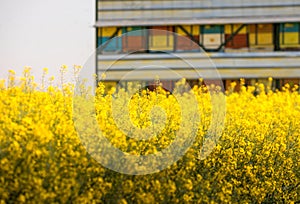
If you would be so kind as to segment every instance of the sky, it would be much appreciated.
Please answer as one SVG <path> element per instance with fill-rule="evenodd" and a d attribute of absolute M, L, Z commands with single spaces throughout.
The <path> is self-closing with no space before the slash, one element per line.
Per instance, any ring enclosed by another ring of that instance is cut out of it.
<path fill-rule="evenodd" d="M 0 78 L 7 78 L 8 70 L 12 69 L 16 71 L 17 75 L 21 75 L 25 66 L 32 66 L 32 72 L 37 80 L 41 77 L 42 69 L 46 66 L 49 70 L 49 76 L 59 76 L 59 70 L 62 64 L 66 64 L 71 71 L 74 64 L 83 66 L 95 50 L 95 29 L 93 26 L 95 22 L 95 0 L 4 0 L 0 0 Z"/>

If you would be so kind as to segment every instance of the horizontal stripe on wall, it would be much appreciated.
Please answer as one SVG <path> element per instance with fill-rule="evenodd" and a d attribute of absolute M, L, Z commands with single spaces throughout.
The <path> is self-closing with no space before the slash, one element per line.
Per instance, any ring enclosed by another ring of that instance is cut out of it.
<path fill-rule="evenodd" d="M 129 71 L 120 71 L 116 72 L 112 71 L 106 72 L 106 80 L 115 80 L 117 81 L 121 79 L 132 80 L 153 80 L 158 77 L 162 80 L 175 80 L 183 78 L 190 79 L 197 79 L 201 78 L 208 79 L 214 79 L 219 78 L 219 74 L 222 79 L 243 78 L 266 78 L 270 77 L 277 78 L 291 78 L 300 77 L 298 69 L 292 69 L 282 67 L 284 68 L 263 68 L 237 69 L 239 68 L 233 69 L 222 69 L 218 70 L 218 74 L 209 70 L 205 69 L 200 71 L 200 75 L 196 70 L 187 70 L 185 69 L 177 70 L 173 72 L 169 70 L 157 70 L 154 72 L 150 70 L 141 70 L 133 72 Z M 100 77 L 103 72 L 99 71 L 98 74 Z"/>
<path fill-rule="evenodd" d="M 108 21 L 131 20 L 138 20 L 145 19 L 143 20 L 166 19 L 175 19 L 184 18 L 188 19 L 201 18 L 229 18 L 262 17 L 282 17 L 294 15 L 299 17 L 300 4 L 292 7 L 269 7 L 263 8 L 259 7 L 255 8 L 234 8 L 200 9 L 202 8 L 194 9 L 182 9 L 178 10 L 174 9 L 162 10 L 132 10 L 102 11 L 98 11 L 98 21 Z"/>
<path fill-rule="evenodd" d="M 286 1 L 278 0 L 267 0 L 263 1 L 259 0 L 246 1 L 242 0 L 216 0 L 212 1 L 208 0 L 162 0 L 164 1 L 158 0 L 144 0 L 140 1 L 132 0 L 113 0 L 115 1 L 107 0 L 98 0 L 98 8 L 103 10 L 124 9 L 157 9 L 176 8 L 180 9 L 181 8 L 214 8 L 223 7 L 221 8 L 228 7 L 263 7 L 282 6 L 280 7 L 298 5 L 299 3 L 295 0 L 284 0 Z"/>

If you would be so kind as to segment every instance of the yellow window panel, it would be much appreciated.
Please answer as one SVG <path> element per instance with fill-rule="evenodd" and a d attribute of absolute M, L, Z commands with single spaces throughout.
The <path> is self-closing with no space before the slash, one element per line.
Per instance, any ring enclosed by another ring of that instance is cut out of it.
<path fill-rule="evenodd" d="M 231 34 L 232 32 L 232 25 L 230 24 L 228 24 L 224 26 L 224 30 L 225 34 Z"/>
<path fill-rule="evenodd" d="M 178 25 L 177 27 L 177 33 L 180 35 L 186 35 L 186 34 Z M 182 26 L 187 32 L 191 33 L 191 26 Z"/>
<path fill-rule="evenodd" d="M 244 26 L 239 32 L 239 34 L 246 34 L 247 32 L 247 26 Z M 239 29 L 242 24 L 234 24 L 233 27 L 233 32 L 234 32 Z"/>
<path fill-rule="evenodd" d="M 173 45 L 174 39 L 172 35 L 168 36 L 151 36 L 150 39 L 150 46 L 149 44 L 150 49 L 157 50 L 173 50 Z"/>
<path fill-rule="evenodd" d="M 299 44 L 299 34 L 296 32 L 287 32 L 283 34 L 281 32 L 280 37 L 280 43 L 283 45 L 295 45 Z"/>
<path fill-rule="evenodd" d="M 256 43 L 256 37 L 254 33 L 250 33 L 249 36 L 249 44 L 251 45 L 255 45 Z"/>
<path fill-rule="evenodd" d="M 232 25 L 228 24 L 224 26 L 225 32 L 227 34 L 231 34 L 234 32 L 239 29 L 242 24 L 236 24 Z M 244 26 L 239 32 L 238 34 L 246 34 L 247 32 L 247 26 Z M 233 28 L 233 32 L 232 31 L 232 26 Z"/>
<path fill-rule="evenodd" d="M 187 32 L 193 35 L 199 35 L 200 31 L 200 27 L 197 25 L 189 26 L 191 25 L 184 25 L 186 26 L 182 26 Z M 178 25 L 177 29 L 177 33 L 180 35 L 185 35 L 186 37 L 186 34 Z"/>
<path fill-rule="evenodd" d="M 192 34 L 195 35 L 199 35 L 200 33 L 200 26 L 198 25 L 193 25 L 192 28 Z"/>
<path fill-rule="evenodd" d="M 102 28 L 102 36 L 105 37 L 110 37 L 115 33 L 117 28 L 115 27 L 106 27 Z M 119 36 L 122 34 L 121 29 L 120 29 L 118 33 L 118 37 Z"/>
<path fill-rule="evenodd" d="M 259 33 L 257 36 L 257 44 L 260 45 L 264 45 L 273 44 L 273 37 L 272 33 Z"/>

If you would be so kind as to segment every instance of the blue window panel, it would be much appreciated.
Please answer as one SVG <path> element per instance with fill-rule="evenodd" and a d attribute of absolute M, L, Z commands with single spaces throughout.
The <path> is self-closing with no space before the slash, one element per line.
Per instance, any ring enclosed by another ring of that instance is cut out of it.
<path fill-rule="evenodd" d="M 299 30 L 299 23 L 284 23 L 280 24 L 280 32 L 298 32 Z"/>
<path fill-rule="evenodd" d="M 210 34 L 223 33 L 224 31 L 224 26 L 222 25 L 202 25 L 201 28 L 201 32 L 204 34 Z"/>
<path fill-rule="evenodd" d="M 99 39 L 98 40 L 99 45 L 98 43 L 98 45 L 104 46 L 105 42 L 109 41 L 108 44 L 106 44 L 103 50 L 108 52 L 117 51 L 121 51 L 122 49 L 122 42 L 120 37 L 116 37 L 110 40 L 109 39 L 109 37 L 103 37 Z M 101 42 L 102 44 L 102 45 L 100 44 Z"/>

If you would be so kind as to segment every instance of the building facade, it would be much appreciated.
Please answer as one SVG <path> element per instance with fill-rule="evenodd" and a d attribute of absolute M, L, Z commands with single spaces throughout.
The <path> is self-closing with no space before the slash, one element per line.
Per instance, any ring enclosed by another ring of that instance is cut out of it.
<path fill-rule="evenodd" d="M 250 1 L 246 0 L 148 0 L 97 0 L 97 17 L 95 25 L 97 29 L 97 47 L 103 45 L 98 51 L 98 60 L 96 71 L 99 77 L 104 70 L 107 76 L 105 80 L 112 83 L 118 82 L 126 73 L 132 69 L 132 62 L 140 61 L 141 64 L 154 61 L 175 69 L 180 75 L 191 81 L 197 80 L 198 76 L 194 76 L 192 72 L 175 58 L 170 57 L 173 52 L 177 57 L 189 58 L 197 58 L 199 49 L 206 52 L 216 67 L 226 87 L 233 81 L 238 82 L 240 78 L 244 78 L 247 84 L 252 85 L 258 82 L 267 82 L 268 76 L 273 78 L 273 87 L 280 88 L 284 83 L 299 84 L 300 74 L 300 0 L 267 0 L 263 1 L 257 0 Z M 164 77 L 163 70 L 155 69 L 155 72 L 161 72 L 162 80 L 171 89 L 176 78 L 168 74 Z M 130 53 L 130 58 L 107 70 L 107 66 L 126 53 Z M 199 68 L 201 72 L 205 72 L 207 60 L 205 60 Z M 214 76 L 207 75 L 207 80 L 214 80 Z M 145 81 L 151 82 L 151 77 Z M 132 80 L 140 80 L 133 77 Z"/>

